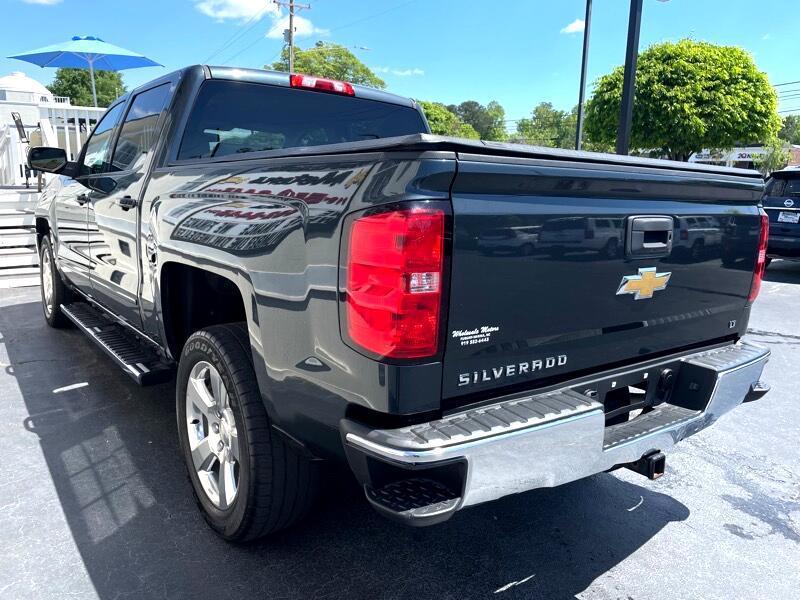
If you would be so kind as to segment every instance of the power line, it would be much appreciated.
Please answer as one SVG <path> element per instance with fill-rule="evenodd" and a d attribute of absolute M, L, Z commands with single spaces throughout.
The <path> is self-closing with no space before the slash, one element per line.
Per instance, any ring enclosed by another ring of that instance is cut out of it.
<path fill-rule="evenodd" d="M 794 107 L 796 108 L 792 108 L 781 110 L 780 110 L 777 112 L 782 114 L 785 113 L 796 112 L 800 111 L 800 107 Z"/>
<path fill-rule="evenodd" d="M 351 26 L 383 15 L 416 2 L 418 0 L 409 0 L 409 1 L 395 6 L 387 9 L 378 13 L 373 14 L 356 20 L 346 24 L 335 27 L 329 30 L 329 32 L 337 31 Z"/>
<path fill-rule="evenodd" d="M 800 83 L 800 80 L 797 81 L 785 82 L 784 83 L 774 84 L 773 88 L 774 87 L 778 87 L 788 85 L 796 84 Z"/>
<path fill-rule="evenodd" d="M 221 46 L 206 58 L 204 62 L 207 63 L 214 57 L 240 39 L 257 25 L 269 9 L 271 5 L 267 4 L 262 10 L 252 15 L 249 20 L 244 23 L 242 27 L 247 29 L 241 29 L 230 38 Z"/>
<path fill-rule="evenodd" d="M 228 64 L 234 59 L 240 55 L 247 50 L 248 50 L 261 41 L 266 38 L 260 34 L 259 37 L 236 53 L 224 61 L 223 62 L 224 66 Z"/>
<path fill-rule="evenodd" d="M 417 2 L 417 0 L 409 0 L 409 1 L 399 4 L 382 11 L 364 17 L 351 22 L 328 29 L 329 32 L 337 31 L 365 21 L 382 16 L 385 14 Z M 254 46 L 263 39 L 263 37 L 259 37 L 223 62 L 223 64 L 228 64 L 237 57 Z"/>

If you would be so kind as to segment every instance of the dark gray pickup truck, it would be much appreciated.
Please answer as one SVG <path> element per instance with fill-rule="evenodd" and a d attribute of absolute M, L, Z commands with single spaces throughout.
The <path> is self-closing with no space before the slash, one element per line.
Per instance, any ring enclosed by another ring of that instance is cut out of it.
<path fill-rule="evenodd" d="M 35 215 L 41 259 L 43 314 L 52 327 L 74 324 L 142 385 L 176 380 L 178 430 L 193 489 L 208 523 L 227 540 L 249 540 L 288 526 L 311 507 L 323 460 L 347 463 L 373 506 L 389 517 L 417 526 L 443 521 L 461 508 L 532 489 L 553 486 L 623 466 L 654 478 L 664 473 L 664 452 L 742 403 L 767 392 L 759 377 L 770 352 L 742 340 L 763 273 L 769 222 L 760 204 L 765 185 L 754 171 L 434 137 L 414 101 L 351 84 L 292 74 L 194 65 L 131 91 L 108 109 L 74 162 L 56 148 L 31 148 L 30 167 L 56 174 L 43 193 Z"/>

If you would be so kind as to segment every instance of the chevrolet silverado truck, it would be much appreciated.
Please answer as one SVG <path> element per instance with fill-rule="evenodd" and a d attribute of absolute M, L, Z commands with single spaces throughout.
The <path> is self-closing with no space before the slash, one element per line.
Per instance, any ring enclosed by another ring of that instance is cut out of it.
<path fill-rule="evenodd" d="M 765 264 L 769 220 L 760 205 L 765 185 L 756 172 L 673 162 L 436 137 L 416 102 L 373 89 L 304 75 L 194 65 L 141 86 L 111 104 L 74 161 L 58 148 L 31 148 L 30 168 L 54 174 L 36 209 L 43 316 L 52 327 L 75 325 L 140 385 L 175 381 L 179 441 L 198 506 L 212 528 L 229 541 L 249 540 L 291 525 L 311 508 L 325 460 L 348 464 L 371 506 L 386 516 L 415 526 L 439 523 L 463 508 L 536 488 L 551 487 L 624 466 L 654 479 L 664 473 L 666 451 L 741 404 L 762 397 L 768 387 L 759 380 L 770 351 L 743 340 Z M 687 219 L 703 220 L 704 253 L 693 253 L 680 232 Z M 565 242 L 554 234 L 567 224 L 580 234 Z M 496 253 L 496 239 L 517 239 L 525 239 Z"/>

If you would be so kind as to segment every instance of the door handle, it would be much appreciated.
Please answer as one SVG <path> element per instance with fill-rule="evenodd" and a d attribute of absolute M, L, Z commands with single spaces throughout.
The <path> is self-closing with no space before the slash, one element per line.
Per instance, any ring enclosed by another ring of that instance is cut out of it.
<path fill-rule="evenodd" d="M 672 217 L 666 216 L 633 216 L 628 218 L 628 222 L 626 255 L 630 257 L 651 257 L 666 256 L 670 254 L 672 249 L 674 221 Z"/>
<path fill-rule="evenodd" d="M 83 205 L 89 202 L 90 200 L 89 196 L 85 193 L 80 193 L 76 198 L 77 203 L 81 205 Z"/>
<path fill-rule="evenodd" d="M 126 211 L 136 207 L 138 203 L 136 199 L 131 196 L 127 195 L 119 199 L 118 203 L 122 210 Z"/>

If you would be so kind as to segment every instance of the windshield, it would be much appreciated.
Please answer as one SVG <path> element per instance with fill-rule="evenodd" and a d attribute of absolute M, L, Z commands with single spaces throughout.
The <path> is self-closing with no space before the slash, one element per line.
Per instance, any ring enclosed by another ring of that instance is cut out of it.
<path fill-rule="evenodd" d="M 218 80 L 210 80 L 203 84 L 190 114 L 178 154 L 178 160 L 204 158 L 277 149 L 366 140 L 427 132 L 420 112 L 411 107 L 354 97 L 260 84 Z"/>

